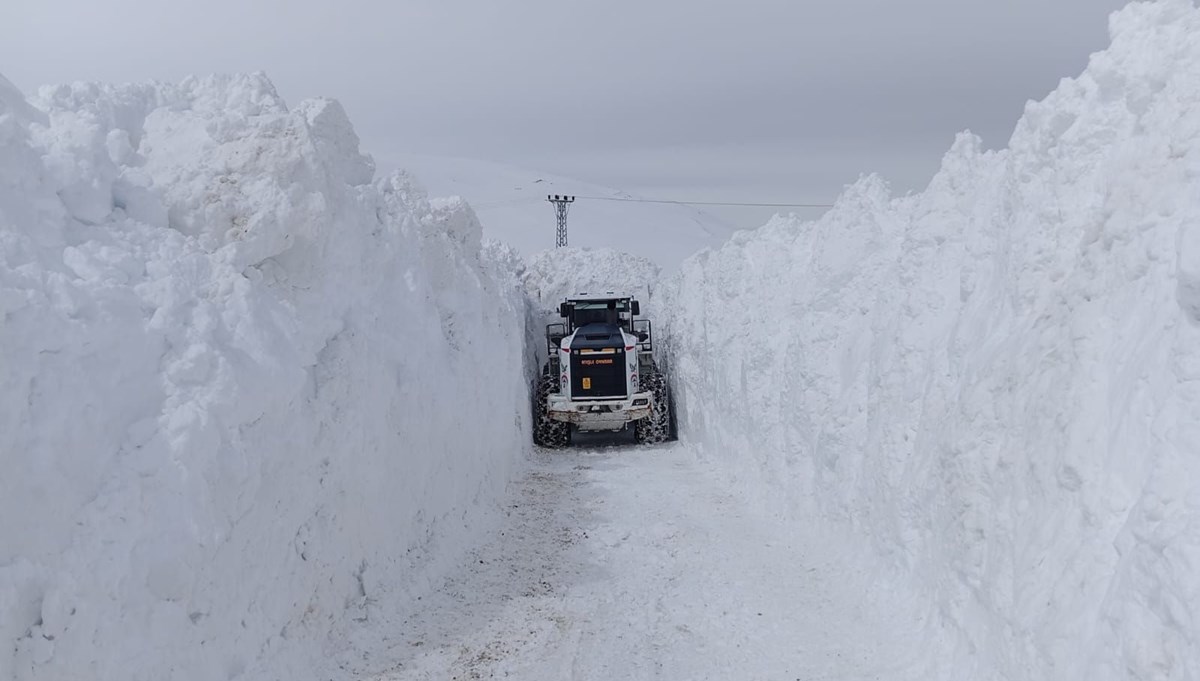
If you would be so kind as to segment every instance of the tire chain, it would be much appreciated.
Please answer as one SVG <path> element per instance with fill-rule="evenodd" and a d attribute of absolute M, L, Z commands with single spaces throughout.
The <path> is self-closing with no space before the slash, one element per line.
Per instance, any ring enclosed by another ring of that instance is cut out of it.
<path fill-rule="evenodd" d="M 547 399 L 549 395 L 558 391 L 558 383 L 557 376 L 551 373 L 548 365 L 538 380 L 535 391 L 534 418 L 534 427 L 533 440 L 536 445 L 549 448 L 562 448 L 570 445 L 570 424 L 551 419 L 547 412 Z"/>
<path fill-rule="evenodd" d="M 647 417 L 634 422 L 635 436 L 638 442 L 644 444 L 653 444 L 665 442 L 670 438 L 670 416 L 666 380 L 665 375 L 655 372 L 646 377 L 643 383 L 643 388 L 649 388 L 652 393 L 651 414 Z"/>

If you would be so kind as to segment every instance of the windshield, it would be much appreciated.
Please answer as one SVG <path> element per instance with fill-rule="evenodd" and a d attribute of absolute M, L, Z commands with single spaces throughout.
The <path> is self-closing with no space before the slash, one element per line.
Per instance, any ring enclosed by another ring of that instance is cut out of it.
<path fill-rule="evenodd" d="M 627 300 L 620 300 L 616 301 L 582 301 L 574 303 L 573 322 L 577 328 L 588 324 L 595 323 L 622 324 L 620 314 L 628 311 L 629 305 Z"/>

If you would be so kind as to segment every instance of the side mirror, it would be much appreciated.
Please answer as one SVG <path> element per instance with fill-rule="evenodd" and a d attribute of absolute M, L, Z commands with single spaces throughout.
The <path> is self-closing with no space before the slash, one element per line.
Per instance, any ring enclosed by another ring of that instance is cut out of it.
<path fill-rule="evenodd" d="M 565 302 L 560 304 L 559 310 L 559 314 L 561 318 L 569 318 L 570 314 L 571 307 L 569 303 Z"/>
<path fill-rule="evenodd" d="M 631 303 L 631 309 L 632 315 L 636 316 L 640 315 L 640 308 L 639 301 L 633 300 Z"/>

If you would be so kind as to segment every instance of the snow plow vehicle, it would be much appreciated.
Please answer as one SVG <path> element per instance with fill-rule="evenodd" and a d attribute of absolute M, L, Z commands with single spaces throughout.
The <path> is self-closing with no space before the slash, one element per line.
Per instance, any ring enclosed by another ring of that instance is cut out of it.
<path fill-rule="evenodd" d="M 570 444 L 572 431 L 623 431 L 631 425 L 637 442 L 648 444 L 667 441 L 672 435 L 671 407 L 667 379 L 654 360 L 651 320 L 635 318 L 640 314 L 639 302 L 628 296 L 615 295 L 610 292 L 598 295 L 581 294 L 566 300 L 559 306 L 559 315 L 565 321 L 546 325 L 547 358 L 534 389 L 534 443 L 544 447 L 564 447 Z"/>

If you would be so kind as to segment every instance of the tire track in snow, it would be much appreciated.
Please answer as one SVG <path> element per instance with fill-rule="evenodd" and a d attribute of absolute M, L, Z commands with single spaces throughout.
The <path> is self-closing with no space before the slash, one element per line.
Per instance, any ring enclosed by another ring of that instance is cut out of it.
<path fill-rule="evenodd" d="M 505 524 L 498 535 L 480 549 L 392 635 L 389 646 L 369 651 L 352 666 L 358 678 L 379 681 L 510 678 L 527 679 L 924 679 L 923 639 L 933 628 L 917 607 L 872 587 L 871 563 L 829 538 L 806 537 L 802 529 L 757 516 L 709 477 L 684 445 L 645 448 L 614 448 L 539 452 L 507 503 Z"/>

